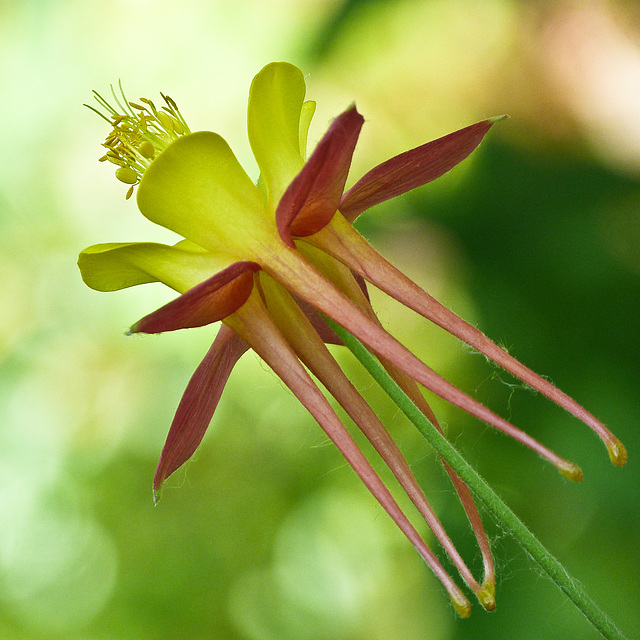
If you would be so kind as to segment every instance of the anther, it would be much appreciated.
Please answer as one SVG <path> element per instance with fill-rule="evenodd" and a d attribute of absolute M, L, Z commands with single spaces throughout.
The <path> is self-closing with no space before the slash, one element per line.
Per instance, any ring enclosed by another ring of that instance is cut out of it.
<path fill-rule="evenodd" d="M 185 133 L 184 127 L 182 125 L 179 120 L 175 119 L 174 119 L 173 123 L 174 129 L 177 134 L 181 135 Z"/>
<path fill-rule="evenodd" d="M 150 99 L 144 98 L 140 98 L 140 101 L 145 103 L 146 105 L 147 103 L 153 112 L 155 116 L 156 112 L 157 114 L 157 110 L 154 104 Z"/>
<path fill-rule="evenodd" d="M 126 184 L 136 184 L 138 181 L 138 176 L 136 172 L 132 169 L 125 166 L 117 170 L 115 176 L 116 174 L 117 179 Z"/>
<path fill-rule="evenodd" d="M 161 111 L 156 114 L 156 116 L 163 127 L 167 132 L 172 132 L 174 129 L 174 120 L 171 116 Z"/>
<path fill-rule="evenodd" d="M 152 144 L 148 141 L 143 141 L 138 148 L 141 155 L 150 160 L 154 159 L 155 155 L 155 150 Z"/>

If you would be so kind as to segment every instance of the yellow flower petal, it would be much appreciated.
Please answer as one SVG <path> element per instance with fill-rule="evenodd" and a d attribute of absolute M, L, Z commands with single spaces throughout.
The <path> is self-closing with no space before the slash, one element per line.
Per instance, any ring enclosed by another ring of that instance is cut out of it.
<path fill-rule="evenodd" d="M 101 291 L 113 291 L 145 283 L 161 282 L 181 293 L 207 279 L 236 261 L 233 257 L 218 254 L 214 255 L 190 243 L 182 242 L 175 246 L 170 246 L 157 243 L 106 243 L 91 246 L 81 252 L 78 263 L 84 282 L 91 288 Z"/>
<path fill-rule="evenodd" d="M 289 184 L 301 169 L 304 163 L 300 148 L 301 112 L 306 90 L 303 73 L 296 67 L 287 63 L 279 62 L 270 64 L 263 68 L 254 79 L 250 88 L 248 111 L 248 132 L 249 140 L 268 194 L 268 202 L 273 210 Z M 309 107 L 305 107 L 304 138 L 310 121 Z"/>
<path fill-rule="evenodd" d="M 265 219 L 263 196 L 241 166 L 225 140 L 217 134 L 209 132 L 198 132 L 180 138 L 171 144 L 149 167 L 143 176 L 138 189 L 137 200 L 141 212 L 150 220 L 177 233 L 211 251 L 232 254 L 240 258 L 247 257 L 247 248 L 253 242 L 275 234 L 275 224 Z"/>

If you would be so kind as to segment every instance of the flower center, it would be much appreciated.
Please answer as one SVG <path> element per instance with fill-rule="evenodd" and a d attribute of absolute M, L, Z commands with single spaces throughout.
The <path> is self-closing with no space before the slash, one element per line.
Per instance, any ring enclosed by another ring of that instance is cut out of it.
<path fill-rule="evenodd" d="M 152 101 L 146 98 L 140 98 L 141 104 L 128 101 L 119 83 L 121 101 L 111 85 L 111 92 L 117 108 L 113 106 L 94 90 L 94 97 L 103 110 L 97 109 L 89 105 L 85 105 L 99 115 L 111 125 L 112 129 L 102 145 L 108 151 L 100 158 L 101 162 L 108 161 L 118 166 L 115 175 L 121 182 L 131 185 L 125 197 L 129 199 L 148 166 L 168 145 L 182 135 L 191 133 L 175 102 L 168 96 L 160 93 L 164 103 L 159 111 Z"/>

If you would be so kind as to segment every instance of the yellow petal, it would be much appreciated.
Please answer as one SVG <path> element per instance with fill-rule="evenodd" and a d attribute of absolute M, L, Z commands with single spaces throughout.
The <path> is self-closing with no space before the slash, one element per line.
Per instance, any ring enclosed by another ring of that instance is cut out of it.
<path fill-rule="evenodd" d="M 94 245 L 81 252 L 78 261 L 83 280 L 89 287 L 101 291 L 113 291 L 141 284 L 153 282 L 162 282 L 177 291 L 183 292 L 205 280 L 235 262 L 235 258 L 223 255 L 214 255 L 194 245 L 182 242 L 175 246 L 153 243 L 109 243 Z"/>
<path fill-rule="evenodd" d="M 241 166 L 229 146 L 221 136 L 211 132 L 197 132 L 180 138 L 171 144 L 149 167 L 143 176 L 138 189 L 137 200 L 140 210 L 149 220 L 169 229 L 211 251 L 233 254 L 238 259 L 248 258 L 247 247 L 252 241 L 262 241 L 266 235 L 275 235 L 274 223 L 265 218 L 263 196 Z"/>
<path fill-rule="evenodd" d="M 248 117 L 248 130 L 249 140 L 267 190 L 270 206 L 274 208 L 287 187 L 303 166 L 303 159 L 300 148 L 300 134 L 302 128 L 306 139 L 306 129 L 311 116 L 310 107 L 305 107 L 305 124 L 301 126 L 301 112 L 306 90 L 303 74 L 297 67 L 287 63 L 270 63 L 259 72 L 252 82 L 249 96 Z"/>

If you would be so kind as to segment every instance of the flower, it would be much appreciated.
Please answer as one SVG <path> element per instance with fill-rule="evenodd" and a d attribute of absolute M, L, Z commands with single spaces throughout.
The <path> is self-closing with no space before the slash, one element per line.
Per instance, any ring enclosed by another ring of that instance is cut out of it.
<path fill-rule="evenodd" d="M 156 333 L 223 321 L 214 343 L 190 381 L 174 418 L 153 482 L 156 497 L 164 480 L 191 456 L 202 439 L 235 363 L 249 347 L 256 351 L 308 409 L 378 501 L 399 526 L 444 585 L 460 615 L 469 615 L 469 602 L 401 510 L 307 372 L 305 365 L 340 403 L 378 450 L 483 606 L 494 608 L 494 571 L 488 542 L 469 489 L 449 470 L 484 557 L 484 580 L 476 581 L 448 537 L 391 437 L 327 350 L 325 342 L 340 342 L 321 317 L 326 315 L 362 341 L 379 359 L 407 394 L 437 427 L 437 422 L 416 383 L 529 446 L 573 480 L 580 480 L 583 472 L 439 376 L 382 328 L 368 302 L 365 281 L 374 285 L 469 344 L 585 422 L 602 438 L 615 465 L 626 462 L 625 448 L 605 426 L 573 400 L 499 348 L 482 333 L 452 313 L 379 255 L 351 225 L 357 216 L 370 207 L 436 179 L 467 157 L 499 118 L 488 119 L 401 154 L 371 170 L 345 193 L 344 188 L 363 119 L 353 105 L 337 117 L 307 160 L 306 137 L 316 104 L 305 100 L 305 82 L 300 70 L 286 62 L 269 64 L 254 78 L 249 95 L 248 137 L 261 174 L 256 185 L 245 172 L 222 137 L 208 131 L 191 132 L 171 97 L 163 96 L 165 106 L 159 111 L 149 99 L 133 104 L 113 93 L 118 109 L 95 94 L 113 129 L 105 142 L 107 160 L 117 165 L 116 177 L 137 189 L 137 205 L 146 218 L 181 235 L 185 239 L 173 246 L 150 243 L 97 244 L 80 253 L 79 264 L 84 281 L 95 290 L 109 291 L 160 280 L 182 295 L 135 323 L 129 333 Z"/>

